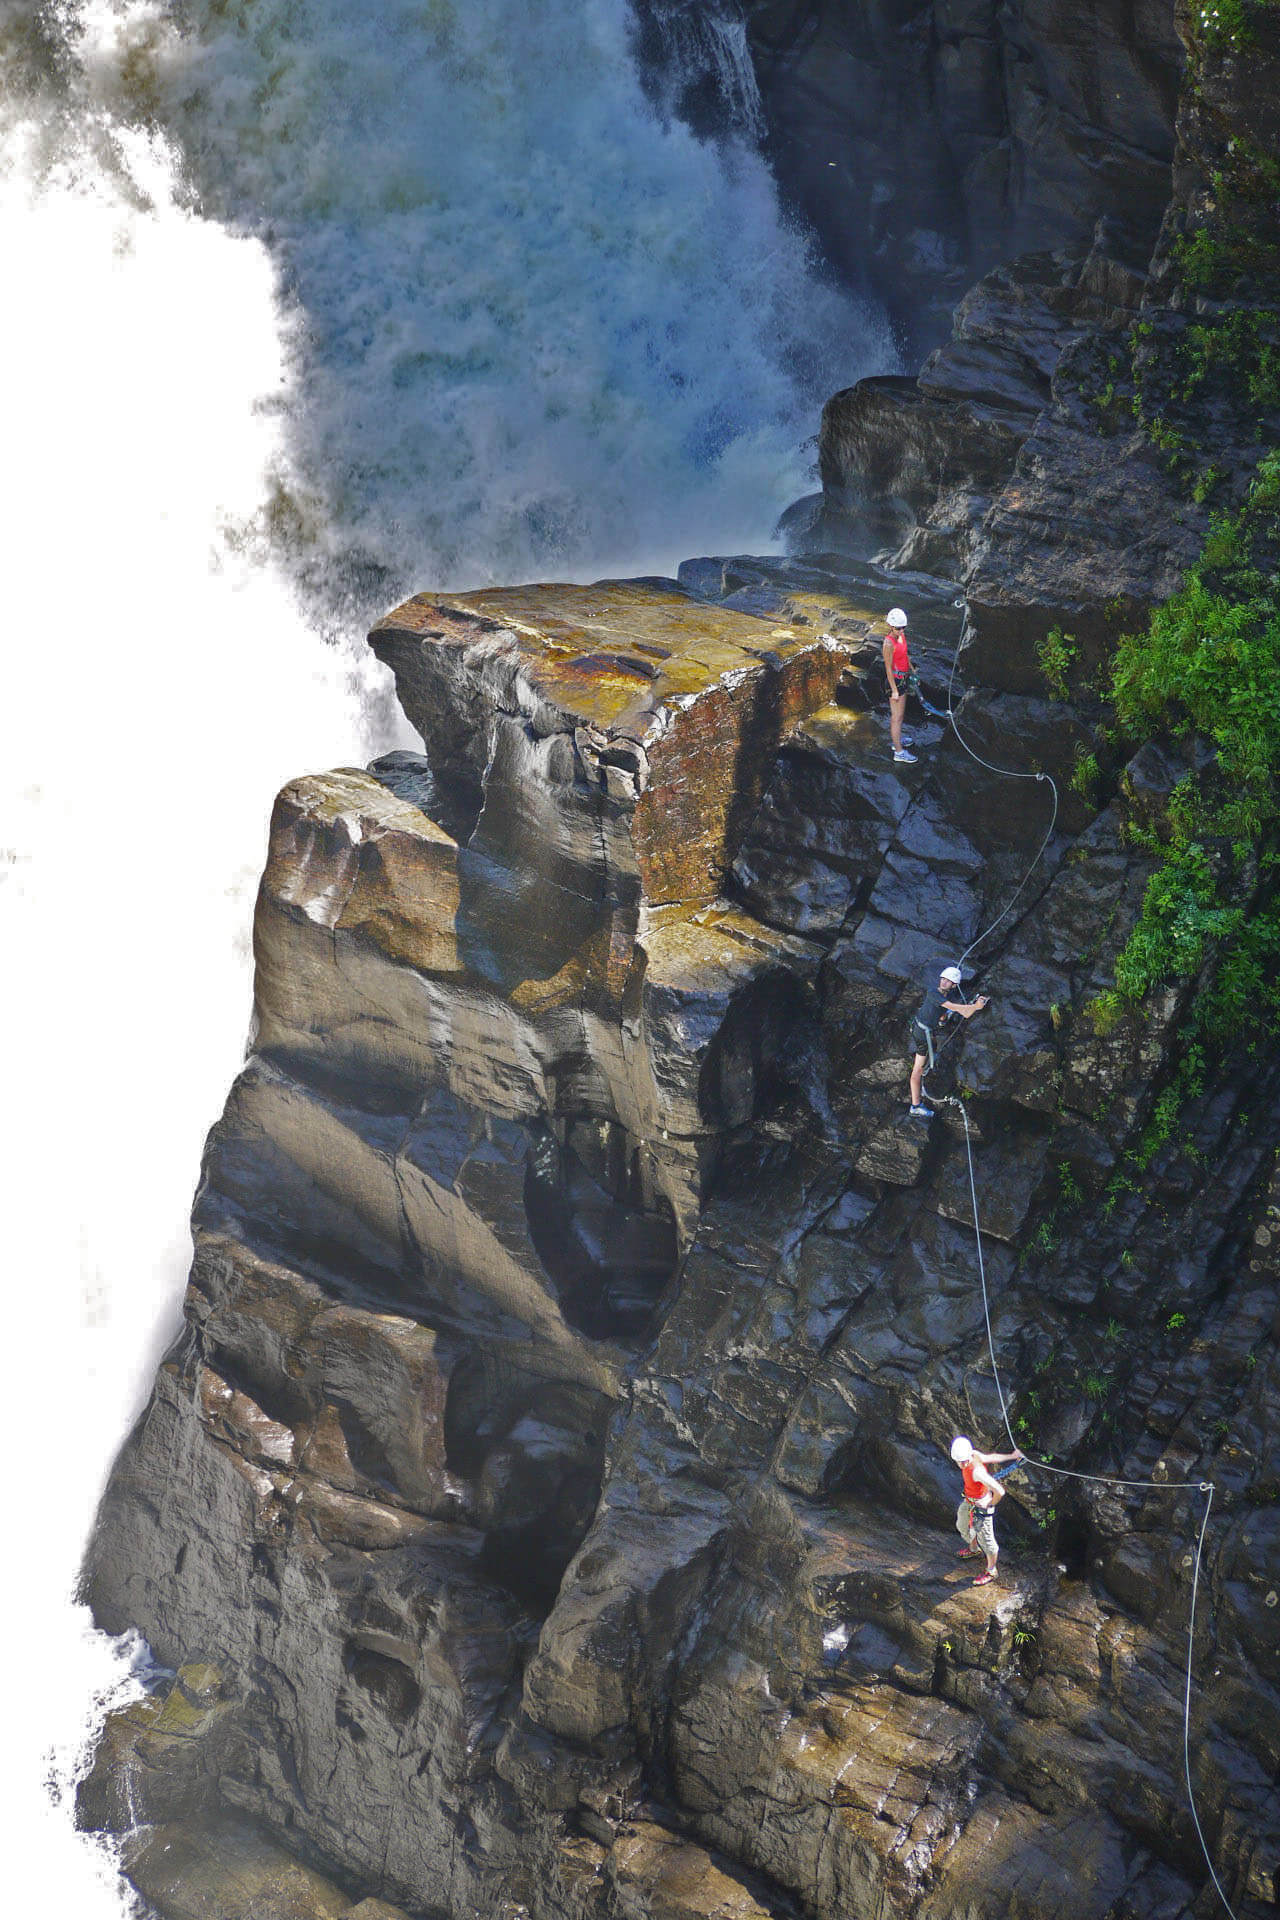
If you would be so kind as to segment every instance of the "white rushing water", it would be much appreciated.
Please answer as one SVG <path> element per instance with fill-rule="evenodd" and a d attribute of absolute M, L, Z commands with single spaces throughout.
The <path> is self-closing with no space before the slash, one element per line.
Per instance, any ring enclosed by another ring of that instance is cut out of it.
<path fill-rule="evenodd" d="M 350 0 L 87 0 L 44 8 L 0 0 L 0 334 L 6 390 L 0 484 L 7 664 L 0 722 L 0 951 L 4 957 L 8 1418 L 11 1651 L 4 1765 L 32 1886 L 51 1915 L 118 1915 L 123 1900 L 111 1858 L 70 1833 L 65 1789 L 104 1702 L 136 1683 L 137 1649 L 103 1642 L 68 1598 L 101 1480 L 177 1316 L 189 1250 L 186 1222 L 203 1136 L 240 1061 L 249 1005 L 249 919 L 272 793 L 291 772 L 363 759 L 398 739 L 382 672 L 362 656 L 359 621 L 403 588 L 672 567 L 684 553 L 762 546 L 780 507 L 808 484 L 804 447 L 824 392 L 890 360 L 886 336 L 816 278 L 753 152 L 704 144 L 653 116 L 630 63 L 626 0 L 422 0 L 367 9 Z"/>

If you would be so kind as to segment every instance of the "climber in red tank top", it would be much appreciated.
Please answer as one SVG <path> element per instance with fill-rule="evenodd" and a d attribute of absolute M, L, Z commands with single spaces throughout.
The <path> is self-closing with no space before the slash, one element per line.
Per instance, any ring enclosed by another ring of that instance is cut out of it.
<path fill-rule="evenodd" d="M 902 729 L 906 710 L 908 678 L 911 668 L 906 636 L 907 616 L 901 608 L 892 608 L 886 617 L 886 631 L 882 646 L 882 651 L 889 691 L 891 738 L 895 761 L 914 764 L 917 757 L 904 745 Z"/>
<path fill-rule="evenodd" d="M 962 1471 L 964 1495 L 956 1513 L 956 1527 L 966 1544 L 959 1551 L 965 1558 L 982 1552 L 986 1559 L 985 1569 L 975 1579 L 974 1585 L 988 1585 L 996 1579 L 998 1552 L 993 1523 L 994 1506 L 1004 1496 L 1004 1489 L 988 1469 L 993 1466 L 1023 1460 L 1023 1453 L 993 1454 L 977 1452 L 967 1437 L 957 1436 L 950 1447 L 951 1458 Z"/>

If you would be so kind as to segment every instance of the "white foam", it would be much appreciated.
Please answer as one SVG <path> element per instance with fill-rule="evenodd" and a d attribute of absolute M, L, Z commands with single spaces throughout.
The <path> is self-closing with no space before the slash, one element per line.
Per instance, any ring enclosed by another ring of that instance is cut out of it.
<path fill-rule="evenodd" d="M 0 505 L 4 544 L 4 690 L 0 705 L 0 935 L 4 985 L 4 1093 L 0 1156 L 5 1189 L 6 1646 L 5 1803 L 24 1839 L 13 1864 L 42 1911 L 85 1919 L 120 1911 L 111 1853 L 70 1836 L 65 1793 L 52 1805 L 44 1786 L 51 1750 L 62 1781 L 83 1752 L 86 1705 L 111 1690 L 119 1658 L 68 1599 L 101 1481 L 177 1312 L 190 1249 L 186 1221 L 205 1132 L 241 1059 L 249 999 L 248 923 L 273 790 L 291 771 L 355 760 L 369 751 L 375 675 L 353 652 L 318 643 L 279 573 L 237 558 L 219 537 L 220 521 L 257 510 L 281 425 L 249 404 L 282 378 L 272 266 L 260 242 L 231 235 L 175 205 L 164 147 L 122 134 L 116 178 L 74 140 L 45 168 L 49 126 L 11 120 L 0 145 L 0 241 L 7 275 L 0 338 L 7 383 Z"/>
<path fill-rule="evenodd" d="M 407 587 L 673 567 L 688 550 L 722 551 L 768 543 L 779 509 L 810 483 L 805 442 L 827 392 L 891 357 L 885 329 L 811 273 L 804 242 L 781 218 L 771 176 L 754 150 L 701 143 L 681 125 L 659 126 L 632 66 L 628 0 L 384 0 L 374 12 L 352 0 L 190 0 L 188 33 L 177 34 L 159 0 L 86 4 L 86 52 L 98 98 L 114 111 L 156 102 L 204 206 L 269 237 L 290 286 L 294 383 L 284 402 L 302 542 L 334 572 L 359 551 Z"/>

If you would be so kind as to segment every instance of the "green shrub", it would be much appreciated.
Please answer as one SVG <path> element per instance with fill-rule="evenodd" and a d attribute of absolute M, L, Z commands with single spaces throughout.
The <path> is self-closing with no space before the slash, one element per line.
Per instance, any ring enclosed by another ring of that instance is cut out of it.
<path fill-rule="evenodd" d="M 1238 388 L 1256 410 L 1263 411 L 1280 406 L 1280 311 L 1239 306 L 1202 323 L 1192 324 L 1179 345 L 1179 366 L 1183 381 L 1180 396 L 1185 401 L 1216 374 Z"/>
<path fill-rule="evenodd" d="M 1086 750 L 1082 743 L 1077 745 L 1070 783 L 1072 790 L 1090 806 L 1097 806 L 1096 797 L 1101 779 L 1101 772 L 1097 752 Z"/>
<path fill-rule="evenodd" d="M 1193 29 L 1203 46 L 1214 52 L 1240 51 L 1251 37 L 1251 24 L 1244 0 L 1203 0 L 1193 16 Z"/>
<path fill-rule="evenodd" d="M 1037 646 L 1037 657 L 1053 698 L 1066 699 L 1068 694 L 1068 674 L 1077 656 L 1078 649 L 1074 637 L 1054 626 Z"/>
<path fill-rule="evenodd" d="M 1280 889 L 1276 885 L 1280 854 L 1280 583 L 1280 452 L 1264 459 L 1241 509 L 1214 518 L 1201 556 L 1178 593 L 1154 613 L 1146 633 L 1122 638 L 1113 670 L 1113 694 L 1119 722 L 1132 745 L 1163 732 L 1176 738 L 1198 734 L 1216 750 L 1211 762 L 1176 786 L 1157 831 L 1135 827 L 1132 838 L 1157 858 L 1136 924 L 1116 960 L 1114 988 L 1096 999 L 1090 1010 L 1097 1033 L 1109 1032 L 1127 1008 L 1164 983 L 1193 976 L 1214 960 L 1183 1028 L 1190 1042 L 1180 1097 L 1199 1089 L 1196 1047 L 1246 1030 L 1263 1031 L 1280 1021 Z M 1157 1130 L 1172 1119 L 1166 1102 L 1152 1119 Z"/>

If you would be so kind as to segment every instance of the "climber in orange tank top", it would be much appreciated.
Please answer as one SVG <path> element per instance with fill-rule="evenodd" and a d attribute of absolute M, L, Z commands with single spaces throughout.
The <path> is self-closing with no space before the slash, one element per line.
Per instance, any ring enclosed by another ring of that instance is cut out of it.
<path fill-rule="evenodd" d="M 962 1558 L 985 1554 L 986 1567 L 975 1579 L 974 1585 L 984 1585 L 995 1581 L 999 1549 L 994 1534 L 993 1516 L 995 1504 L 1004 1496 L 1004 1489 L 988 1469 L 999 1464 L 1021 1461 L 1025 1456 L 1020 1452 L 1001 1454 L 977 1452 L 967 1437 L 957 1436 L 950 1447 L 951 1458 L 961 1469 L 965 1493 L 957 1510 L 956 1527 L 965 1543 L 960 1552 Z"/>

